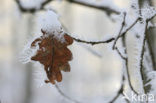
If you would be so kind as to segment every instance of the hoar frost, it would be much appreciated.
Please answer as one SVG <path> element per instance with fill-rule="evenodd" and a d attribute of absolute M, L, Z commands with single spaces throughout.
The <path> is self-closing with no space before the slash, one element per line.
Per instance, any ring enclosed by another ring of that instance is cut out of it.
<path fill-rule="evenodd" d="M 58 19 L 58 15 L 52 11 L 50 10 L 48 10 L 48 11 L 44 13 L 40 16 L 39 17 L 37 21 L 39 24 L 39 28 L 40 28 L 44 31 L 49 35 L 53 35 L 58 39 L 63 42 L 64 42 L 64 37 L 63 39 L 64 32 L 61 26 L 61 24 Z"/>

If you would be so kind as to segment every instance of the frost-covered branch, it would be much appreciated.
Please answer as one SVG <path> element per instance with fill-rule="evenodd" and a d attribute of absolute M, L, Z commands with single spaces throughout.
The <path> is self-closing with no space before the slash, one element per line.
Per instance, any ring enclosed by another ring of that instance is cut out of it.
<path fill-rule="evenodd" d="M 122 20 L 120 29 L 118 34 L 115 40 L 114 39 L 113 49 L 112 47 L 113 51 L 115 49 L 118 53 L 122 59 L 126 59 L 126 56 L 125 58 L 119 50 L 118 47 L 115 47 L 116 44 L 118 39 L 120 38 L 120 35 L 125 25 L 126 12 L 124 12 L 123 15 L 123 20 Z"/>
<path fill-rule="evenodd" d="M 123 28 L 125 24 L 125 20 L 123 20 L 122 25 L 120 29 L 120 31 L 114 42 L 113 46 L 113 50 L 114 49 L 117 42 L 119 38 L 124 36 L 136 23 L 141 19 L 139 18 L 137 18 L 133 23 L 122 32 Z M 125 18 L 125 17 L 124 16 L 124 18 Z"/>
<path fill-rule="evenodd" d="M 116 38 L 112 37 L 106 40 L 102 41 L 89 41 L 83 40 L 78 38 L 72 37 L 75 41 L 79 42 L 93 45 L 107 43 L 111 42 Z"/>
<path fill-rule="evenodd" d="M 140 65 L 139 67 L 142 80 L 143 84 L 143 89 L 146 94 L 147 94 L 149 90 L 147 90 L 147 88 L 145 86 L 147 78 L 147 74 L 149 70 L 148 69 L 150 68 L 146 68 L 146 71 L 144 66 L 143 64 L 145 49 L 145 44 L 147 37 L 148 32 L 147 34 L 148 26 L 149 22 L 156 16 L 156 12 L 155 8 L 154 8 L 149 5 L 149 1 L 143 0 L 139 0 L 139 3 L 138 4 L 140 8 L 138 9 L 140 9 L 139 12 L 140 10 L 139 14 L 142 19 L 142 22 L 143 20 L 145 26 L 144 31 L 142 34 L 143 41 L 141 45 L 142 45 L 141 50 L 140 59 L 139 64 L 140 62 L 139 66 Z M 152 63 L 154 63 L 153 60 Z"/>
<path fill-rule="evenodd" d="M 120 29 L 118 34 L 116 38 L 115 39 L 113 46 L 113 48 L 112 49 L 117 51 L 120 56 L 125 62 L 126 67 L 127 75 L 129 86 L 134 93 L 138 95 L 138 94 L 133 87 L 131 83 L 129 70 L 128 69 L 128 58 L 123 56 L 121 52 L 119 51 L 118 47 L 115 46 L 117 42 L 117 40 L 121 37 L 122 38 L 123 48 L 126 48 L 125 39 L 125 34 L 138 22 L 139 18 L 134 21 L 135 22 L 131 24 L 133 25 L 130 25 L 122 34 L 123 27 L 124 29 L 125 23 L 126 14 L 124 11 L 123 16 L 123 20 L 122 20 Z M 117 94 L 112 100 L 110 103 L 112 103 L 122 94 L 123 96 L 124 82 L 125 78 L 123 73 L 123 81 L 121 85 L 121 87 L 117 93 Z M 125 49 L 125 53 L 127 54 L 127 49 Z M 129 103 L 129 101 L 127 99 L 125 100 Z"/>
<path fill-rule="evenodd" d="M 145 23 L 146 27 L 145 25 L 144 38 L 141 52 L 140 66 L 140 70 L 143 81 L 144 81 L 145 77 L 144 79 L 143 66 L 143 60 L 145 49 L 145 44 L 147 31 L 148 21 L 146 19 L 146 25 Z"/>
<path fill-rule="evenodd" d="M 120 37 L 120 35 L 125 25 L 126 12 L 123 13 L 123 18 L 119 32 L 114 42 L 113 47 L 113 51 L 115 48 L 115 46 L 117 41 Z"/>
<path fill-rule="evenodd" d="M 115 40 L 115 38 L 113 37 L 111 37 L 107 39 L 100 41 L 91 41 L 83 40 L 79 38 L 74 37 L 70 35 L 68 34 L 70 33 L 65 33 L 68 35 L 72 37 L 74 41 L 75 40 L 77 42 L 88 44 L 95 45 L 100 44 L 109 43 Z M 63 27 L 65 30 L 65 31 L 69 32 L 69 31 L 63 23 L 61 23 Z"/>
<path fill-rule="evenodd" d="M 110 6 L 101 5 L 97 5 L 91 2 L 89 2 L 86 0 L 66 0 L 66 1 L 77 4 L 84 6 L 93 8 L 104 11 L 108 14 L 106 15 L 109 15 L 113 13 L 118 14 L 120 14 L 120 11 L 115 9 Z"/>
<path fill-rule="evenodd" d="M 115 47 L 115 49 L 118 53 L 122 59 L 126 60 L 127 57 L 123 56 L 123 55 L 118 48 L 119 47 Z"/>
<path fill-rule="evenodd" d="M 89 41 L 83 40 L 78 38 L 72 37 L 75 41 L 79 42 L 93 45 L 100 44 L 107 43 L 111 42 L 115 40 L 115 37 L 112 37 L 106 40 L 102 41 Z M 141 18 L 137 18 L 134 22 L 121 33 L 118 33 L 121 35 L 118 36 L 114 45 L 115 45 L 118 39 L 122 37 L 135 25 L 140 19 Z M 123 28 L 122 26 L 121 29 Z M 71 36 L 71 35 L 70 34 L 70 36 Z"/>
<path fill-rule="evenodd" d="M 134 93 L 138 95 L 137 91 L 133 88 L 130 78 L 130 76 L 128 64 L 128 58 L 126 58 L 124 59 L 125 63 L 124 66 L 125 64 L 125 69 L 127 77 L 128 83 L 130 88 Z M 124 52 L 126 53 L 124 54 L 127 54 L 127 50 L 126 41 L 125 35 L 123 35 L 122 40 L 122 44 L 123 48 L 125 48 Z"/>
<path fill-rule="evenodd" d="M 147 73 L 146 75 L 145 72 L 145 71 L 143 67 L 143 62 L 145 50 L 145 44 L 147 37 L 148 23 L 149 23 L 148 18 L 145 22 L 146 24 L 145 25 L 145 29 L 143 34 L 144 34 L 143 38 L 144 36 L 143 41 L 143 43 L 141 49 L 142 47 L 141 51 L 140 62 L 140 71 L 143 83 L 143 88 L 145 93 L 149 92 L 148 91 L 145 87 L 146 81 L 145 83 Z"/>
<path fill-rule="evenodd" d="M 26 7 L 23 5 L 22 4 L 20 0 L 15 0 L 15 2 L 16 2 L 18 6 L 22 13 L 23 12 L 34 13 L 39 10 L 43 10 L 45 5 L 46 5 L 52 1 L 54 0 L 43 0 L 41 3 L 40 1 L 39 8 L 35 6 L 37 6 L 38 5 L 34 5 L 34 7 Z"/>
<path fill-rule="evenodd" d="M 120 14 L 120 11 L 116 9 L 111 7 L 112 6 L 104 5 L 100 5 L 88 2 L 84 0 L 85 1 L 81 0 L 65 0 L 68 2 L 81 5 L 84 6 L 89 7 L 100 10 L 105 11 L 107 15 L 109 15 L 113 13 L 116 14 Z M 44 0 L 38 5 L 41 7 L 37 8 L 36 6 L 32 7 L 26 7 L 23 5 L 22 5 L 20 0 L 15 0 L 18 5 L 19 9 L 23 12 L 35 13 L 35 12 L 39 10 L 43 10 L 45 5 L 49 4 L 51 2 L 55 0 L 45 0 L 44 2 Z"/>

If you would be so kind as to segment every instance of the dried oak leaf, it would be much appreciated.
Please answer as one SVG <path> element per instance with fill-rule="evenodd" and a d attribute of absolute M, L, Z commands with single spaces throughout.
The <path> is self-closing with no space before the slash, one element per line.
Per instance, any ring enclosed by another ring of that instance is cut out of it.
<path fill-rule="evenodd" d="M 35 61 L 39 61 L 40 63 L 44 65 L 44 68 L 46 72 L 48 78 L 49 79 L 44 81 L 47 83 L 51 82 L 49 83 L 55 84 L 55 79 L 57 82 L 61 82 L 62 81 L 62 77 L 61 70 L 66 71 L 64 72 L 69 72 L 70 70 L 70 66 L 68 62 L 68 61 L 72 60 L 72 55 L 71 51 L 67 48 L 67 46 L 72 44 L 73 43 L 73 39 L 68 35 L 66 34 L 62 35 L 64 36 L 64 42 L 62 42 L 53 35 L 54 34 L 49 35 L 44 31 L 42 30 L 43 35 L 36 39 L 32 42 L 31 47 L 37 46 L 38 44 L 39 48 L 37 51 L 36 55 L 31 58 L 31 60 Z"/>

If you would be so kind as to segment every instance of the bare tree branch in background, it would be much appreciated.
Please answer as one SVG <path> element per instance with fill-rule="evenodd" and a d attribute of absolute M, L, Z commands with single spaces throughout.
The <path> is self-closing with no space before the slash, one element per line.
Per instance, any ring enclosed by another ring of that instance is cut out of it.
<path fill-rule="evenodd" d="M 106 12 L 107 15 L 109 15 L 113 13 L 116 14 L 120 14 L 120 11 L 118 11 L 110 7 L 109 7 L 102 5 L 96 5 L 92 3 L 88 3 L 84 1 L 82 2 L 83 1 L 73 0 L 64 0 L 71 3 L 77 4 L 88 7 L 100 10 Z M 39 10 L 44 10 L 44 6 L 45 6 L 51 2 L 53 1 L 57 1 L 55 0 L 45 0 L 41 5 L 39 9 L 34 8 L 36 7 L 32 8 L 26 8 L 22 6 L 24 5 L 21 5 L 20 0 L 15 0 L 18 5 L 20 10 L 23 12 L 33 13 Z"/>
<path fill-rule="evenodd" d="M 89 7 L 103 11 L 105 11 L 107 15 L 109 15 L 113 13 L 116 14 L 120 14 L 120 11 L 116 10 L 111 7 L 109 7 L 101 5 L 96 5 L 92 3 L 88 3 L 88 2 L 84 0 L 85 1 L 73 0 L 65 0 L 72 3 L 81 5 L 87 7 Z"/>
<path fill-rule="evenodd" d="M 26 8 L 21 4 L 20 0 L 15 0 L 15 1 L 18 5 L 18 6 L 21 11 L 21 12 L 25 12 L 26 14 L 26 12 L 30 13 L 34 13 L 38 11 L 39 10 L 43 10 L 45 5 L 49 4 L 51 1 L 55 1 L 53 0 L 45 0 L 41 5 L 39 9 L 34 8 L 36 7 L 32 8 Z"/>
<path fill-rule="evenodd" d="M 74 103 L 81 103 L 79 101 L 75 100 L 72 98 L 68 96 L 61 90 L 57 84 L 55 84 L 55 86 L 57 90 L 61 95 L 62 96 L 68 100 L 73 102 Z"/>

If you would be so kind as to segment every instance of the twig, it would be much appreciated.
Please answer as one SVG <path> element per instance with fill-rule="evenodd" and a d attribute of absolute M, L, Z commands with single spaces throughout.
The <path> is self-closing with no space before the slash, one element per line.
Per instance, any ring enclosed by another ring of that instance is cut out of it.
<path fill-rule="evenodd" d="M 93 45 L 97 44 L 108 43 L 113 41 L 114 39 L 115 41 L 115 37 L 112 37 L 106 40 L 102 41 L 88 41 L 77 38 L 73 37 L 70 35 L 68 36 L 71 36 L 75 41 L 79 42 Z M 126 30 L 122 32 L 117 40 L 122 37 L 138 22 L 139 19 L 140 21 L 140 18 L 138 18 L 128 27 L 126 28 L 128 29 L 124 29 Z M 67 33 L 67 35 L 68 35 L 68 34 Z"/>
<path fill-rule="evenodd" d="M 121 53 L 120 52 L 117 47 L 115 47 L 116 44 L 118 39 L 121 37 L 122 37 L 122 41 L 123 47 L 126 47 L 125 38 L 125 34 L 137 23 L 140 18 L 137 18 L 123 33 L 122 31 L 124 26 L 125 24 L 125 19 L 126 15 L 124 12 L 124 15 L 121 27 L 118 35 L 114 42 L 113 47 L 113 49 L 115 49 L 121 57 L 122 58 L 125 60 L 126 69 L 128 81 L 130 87 L 133 92 L 138 95 L 138 94 L 133 87 L 131 83 L 129 71 L 128 66 L 128 58 L 123 57 Z M 125 53 L 127 54 L 127 49 L 125 49 Z M 122 32 L 122 34 L 120 33 Z"/>
<path fill-rule="evenodd" d="M 85 2 L 85 0 L 84 1 L 72 0 L 66 0 L 66 1 L 77 4 L 84 6 L 89 7 L 100 10 L 104 11 L 108 14 L 106 15 L 110 15 L 111 13 L 120 14 L 120 11 L 118 11 L 112 8 L 106 6 L 100 5 L 95 5 L 91 3 Z"/>
<path fill-rule="evenodd" d="M 106 43 L 112 42 L 112 41 L 116 39 L 114 38 L 113 37 L 103 41 L 87 41 L 83 40 L 73 37 L 72 37 L 75 41 L 79 42 L 93 45 L 97 44 Z"/>
<path fill-rule="evenodd" d="M 73 102 L 76 103 L 81 103 L 79 102 L 78 101 L 73 99 L 65 94 L 59 87 L 56 83 L 55 86 L 57 90 L 61 95 L 62 96 L 68 100 Z"/>
<path fill-rule="evenodd" d="M 116 43 L 119 38 L 122 37 L 134 26 L 141 18 L 137 18 L 126 30 L 125 28 L 125 31 L 121 33 L 121 32 L 123 28 L 123 26 L 122 26 L 118 35 L 116 39 L 115 40 L 114 45 L 113 43 L 113 48 L 115 48 Z M 123 24 L 124 24 L 124 23 L 123 22 Z"/>
<path fill-rule="evenodd" d="M 116 39 L 115 40 L 113 46 L 113 51 L 115 48 L 115 44 L 116 46 L 117 41 L 120 37 L 120 35 L 125 25 L 126 12 L 124 12 L 123 15 L 123 20 L 121 24 L 121 27 Z"/>
<path fill-rule="evenodd" d="M 36 7 L 28 8 L 23 7 L 23 6 L 20 1 L 21 0 L 15 0 L 15 1 L 18 5 L 18 6 L 22 13 L 23 12 L 27 13 L 25 12 L 30 13 L 34 13 L 39 10 L 43 10 L 45 5 L 46 5 L 52 1 L 54 0 L 45 0 L 41 5 L 39 9 L 35 8 Z"/>
<path fill-rule="evenodd" d="M 120 37 L 124 36 L 136 23 L 142 18 L 138 17 L 127 29 L 123 32 L 121 33 Z"/>
<path fill-rule="evenodd" d="M 146 36 L 147 32 L 147 25 L 148 25 L 146 20 L 146 24 L 144 25 L 146 25 L 144 35 L 143 43 L 141 53 L 140 66 L 140 70 L 142 70 L 143 66 L 143 60 L 145 47 Z M 143 75 L 142 76 L 143 78 Z"/>
<path fill-rule="evenodd" d="M 118 47 L 115 47 L 115 49 L 118 53 L 122 59 L 126 60 L 127 57 L 124 57 L 120 51 L 119 51 Z"/>
<path fill-rule="evenodd" d="M 119 12 L 115 10 L 115 11 L 110 9 L 106 7 L 100 6 L 95 5 L 86 3 L 84 2 L 72 0 L 66 0 L 66 1 L 74 3 L 79 4 L 86 6 L 91 7 L 102 10 L 104 10 L 118 14 L 119 14 Z M 99 41 L 87 41 L 79 39 L 78 38 L 72 37 L 75 41 L 79 42 L 93 45 L 97 44 L 106 43 L 112 42 L 112 41 L 116 39 L 114 37 L 107 39 L 109 40 Z M 14 0 L 16 1 L 18 5 L 20 10 L 23 12 L 28 12 L 33 13 L 37 11 L 37 9 L 35 8 L 25 8 L 21 5 L 20 0 Z M 134 23 L 123 32 L 118 38 L 122 37 L 123 35 L 127 33 L 127 31 L 128 31 L 135 25 L 138 20 L 138 18 Z M 39 10 L 43 9 L 45 5 L 54 0 L 46 0 L 46 1 L 42 3 L 40 9 Z M 118 40 L 117 38 L 116 42 Z"/>
<path fill-rule="evenodd" d="M 118 39 L 120 38 L 120 35 L 125 25 L 126 12 L 124 12 L 123 15 L 123 20 L 121 24 L 121 28 L 120 29 L 117 37 L 114 42 L 112 49 L 114 50 L 115 49 L 117 51 L 121 58 L 125 60 L 126 59 L 121 53 L 117 47 L 115 47 L 116 44 Z"/>
<path fill-rule="evenodd" d="M 73 38 L 76 42 L 84 43 L 94 45 L 99 44 L 112 42 L 112 41 L 116 39 L 113 37 L 110 38 L 106 40 L 100 41 L 88 41 L 77 38 L 74 37 L 70 35 L 69 35 L 68 31 L 69 32 L 65 25 L 62 23 L 61 23 L 66 32 L 66 34 Z"/>
<path fill-rule="evenodd" d="M 125 79 L 123 74 L 122 78 L 122 82 L 121 86 L 116 95 L 109 103 L 111 103 L 115 102 L 118 97 L 123 93 L 124 85 L 124 83 Z"/>

